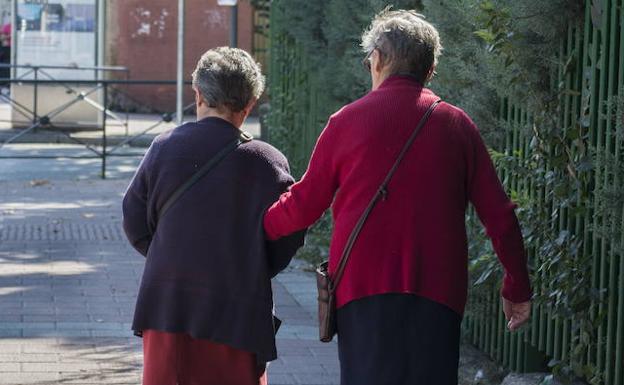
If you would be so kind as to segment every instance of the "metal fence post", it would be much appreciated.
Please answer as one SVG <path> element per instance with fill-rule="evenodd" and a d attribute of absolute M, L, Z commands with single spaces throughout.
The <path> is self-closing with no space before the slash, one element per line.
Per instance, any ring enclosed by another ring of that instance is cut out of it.
<path fill-rule="evenodd" d="M 108 93 L 108 83 L 103 82 L 104 87 L 103 88 L 103 100 L 102 121 L 102 127 L 103 131 L 102 140 L 102 163 L 101 178 L 106 180 L 106 167 L 107 145 L 107 135 L 106 130 L 107 114 L 106 109 L 107 111 Z"/>
<path fill-rule="evenodd" d="M 177 95 L 176 118 L 177 125 L 182 125 L 184 112 L 183 108 L 184 76 L 184 38 L 185 8 L 185 0 L 178 0 L 178 18 L 177 63 Z"/>
<path fill-rule="evenodd" d="M 38 75 L 39 67 L 34 67 L 34 77 L 35 83 L 34 81 L 33 102 L 33 119 L 32 124 L 36 124 L 38 120 Z"/>
<path fill-rule="evenodd" d="M 230 46 L 234 48 L 238 47 L 238 5 L 236 4 L 232 6 L 231 5 L 230 14 L 231 19 L 230 24 Z"/>

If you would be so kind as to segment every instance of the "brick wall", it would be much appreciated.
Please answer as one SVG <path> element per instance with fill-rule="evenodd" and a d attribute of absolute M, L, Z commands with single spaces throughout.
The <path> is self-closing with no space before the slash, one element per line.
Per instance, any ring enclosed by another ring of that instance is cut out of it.
<path fill-rule="evenodd" d="M 176 80 L 177 34 L 177 0 L 109 0 L 107 12 L 107 39 L 106 60 L 107 64 L 125 66 L 129 68 L 132 79 L 167 80 Z M 186 0 L 185 55 L 184 73 L 188 80 L 201 54 L 212 47 L 229 45 L 230 8 L 217 6 L 217 0 Z M 134 86 L 123 89 L 133 98 L 157 110 L 168 111 L 175 111 L 175 86 Z M 239 47 L 251 52 L 253 33 L 253 10 L 247 1 L 239 1 L 238 14 L 238 37 Z M 185 94 L 185 103 L 193 102 L 193 96 L 189 86 Z"/>

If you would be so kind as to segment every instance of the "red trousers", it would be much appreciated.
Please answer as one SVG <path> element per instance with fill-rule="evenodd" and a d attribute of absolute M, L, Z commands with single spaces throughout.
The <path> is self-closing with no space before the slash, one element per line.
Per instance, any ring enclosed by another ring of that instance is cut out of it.
<path fill-rule="evenodd" d="M 258 367 L 255 354 L 233 348 L 227 345 L 215 343 L 205 339 L 195 339 L 185 333 L 169 333 L 146 329 L 143 333 L 144 361 L 143 385 L 267 385 L 266 367 Z"/>

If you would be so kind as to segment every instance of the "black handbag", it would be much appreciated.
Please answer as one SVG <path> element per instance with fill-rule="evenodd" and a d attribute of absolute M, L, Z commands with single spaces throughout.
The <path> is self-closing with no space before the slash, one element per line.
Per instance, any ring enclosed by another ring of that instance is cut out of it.
<path fill-rule="evenodd" d="M 321 342 L 330 342 L 337 332 L 336 311 L 336 303 L 335 292 L 344 274 L 346 265 L 353 247 L 365 223 L 376 204 L 379 199 L 387 196 L 387 187 L 393 175 L 415 139 L 417 135 L 428 120 L 433 111 L 442 100 L 436 100 L 429 108 L 421 119 L 408 140 L 399 154 L 395 162 L 363 213 L 349 237 L 338 264 L 337 270 L 333 276 L 329 273 L 328 261 L 323 262 L 316 268 L 316 276 L 318 296 L 319 338 Z"/>

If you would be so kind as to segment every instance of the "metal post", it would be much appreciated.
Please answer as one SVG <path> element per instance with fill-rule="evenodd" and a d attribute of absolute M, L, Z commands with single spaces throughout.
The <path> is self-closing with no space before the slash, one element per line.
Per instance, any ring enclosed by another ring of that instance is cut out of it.
<path fill-rule="evenodd" d="M 185 4 L 185 0 L 178 0 L 178 30 L 177 53 L 177 96 L 176 121 L 178 125 L 182 125 L 184 112 L 183 109 L 183 83 L 184 73 L 183 75 L 184 67 L 184 44 Z"/>
<path fill-rule="evenodd" d="M 125 124 L 125 136 L 128 137 L 129 135 L 129 122 L 130 116 L 129 103 L 124 103 L 125 105 L 125 113 L 126 117 Z M 126 81 L 129 81 L 130 79 L 130 73 L 128 69 L 126 72 Z M 127 90 L 127 88 L 124 89 Z"/>
<path fill-rule="evenodd" d="M 107 138 L 106 127 L 107 115 L 106 111 L 107 107 L 108 87 L 108 83 L 103 83 L 103 97 L 104 107 L 102 111 L 102 159 L 101 178 L 106 180 L 106 167 L 107 145 Z"/>
<path fill-rule="evenodd" d="M 106 38 L 105 40 L 106 32 L 106 7 L 105 0 L 97 0 L 97 29 L 96 52 L 96 67 L 100 67 L 105 66 L 105 46 Z M 104 71 L 99 70 L 95 69 L 95 74 L 98 80 L 104 79 Z"/>
<path fill-rule="evenodd" d="M 101 67 L 105 65 L 105 39 L 106 23 L 105 0 L 96 0 L 97 13 L 96 16 L 97 27 L 96 46 L 96 53 L 95 67 Z M 103 80 L 105 77 L 105 72 L 98 69 L 95 69 L 94 75 L 96 80 Z M 97 95 L 100 102 L 104 100 L 103 93 L 101 90 Z M 104 104 L 104 108 L 106 109 L 106 104 Z M 103 121 L 101 125 L 105 125 Z"/>
<path fill-rule="evenodd" d="M 36 124 L 38 120 L 38 73 L 39 69 L 38 67 L 34 67 L 34 77 L 35 83 L 34 81 L 33 100 L 33 124 Z"/>
<path fill-rule="evenodd" d="M 230 14 L 231 18 L 230 23 L 230 46 L 233 47 L 237 47 L 238 45 L 238 4 L 231 6 Z"/>
<path fill-rule="evenodd" d="M 11 29 L 10 63 L 12 65 L 17 65 L 17 46 L 18 42 L 17 33 L 17 14 L 18 8 L 17 1 L 12 1 Z M 11 68 L 11 78 L 16 78 L 17 76 L 18 69 L 14 67 L 15 68 Z M 13 89 L 13 83 L 11 83 L 11 89 Z"/>

